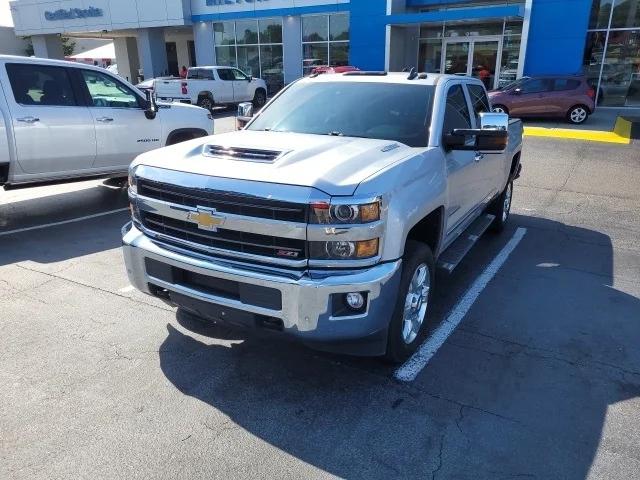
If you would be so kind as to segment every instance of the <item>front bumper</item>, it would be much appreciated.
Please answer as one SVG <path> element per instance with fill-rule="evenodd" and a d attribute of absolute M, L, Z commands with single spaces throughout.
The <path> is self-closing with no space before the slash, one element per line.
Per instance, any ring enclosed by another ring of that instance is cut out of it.
<path fill-rule="evenodd" d="M 132 285 L 143 292 L 153 295 L 161 289 L 170 302 L 213 320 L 250 326 L 273 325 L 275 320 L 283 333 L 297 338 L 303 342 L 321 350 L 362 355 L 381 355 L 385 352 L 388 325 L 395 307 L 401 272 L 401 261 L 380 264 L 370 268 L 346 272 L 338 272 L 313 278 L 306 272 L 277 272 L 260 271 L 248 265 L 241 267 L 221 259 L 201 258 L 164 247 L 143 234 L 130 223 L 123 230 L 123 251 L 128 275 Z M 156 261 L 170 269 L 176 269 L 201 278 L 207 277 L 219 282 L 238 284 L 245 290 L 260 287 L 280 291 L 281 301 L 279 307 L 270 308 L 244 302 L 240 299 L 185 284 L 180 281 L 171 281 L 152 275 L 147 267 L 149 261 Z M 367 306 L 365 312 L 352 316 L 334 316 L 332 309 L 332 295 L 349 292 L 367 292 Z"/>

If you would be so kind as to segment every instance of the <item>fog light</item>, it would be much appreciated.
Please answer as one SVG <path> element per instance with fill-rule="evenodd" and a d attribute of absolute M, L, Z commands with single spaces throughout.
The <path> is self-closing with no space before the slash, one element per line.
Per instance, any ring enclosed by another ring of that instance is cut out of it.
<path fill-rule="evenodd" d="M 365 300 L 361 293 L 349 293 L 345 295 L 345 300 L 348 306 L 354 310 L 359 310 L 363 308 Z"/>

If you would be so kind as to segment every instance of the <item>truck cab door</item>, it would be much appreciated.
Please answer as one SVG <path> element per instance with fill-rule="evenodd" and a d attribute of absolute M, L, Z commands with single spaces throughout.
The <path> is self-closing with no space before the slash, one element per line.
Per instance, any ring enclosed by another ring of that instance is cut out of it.
<path fill-rule="evenodd" d="M 218 77 L 216 81 L 216 87 L 214 92 L 213 92 L 216 103 L 234 103 L 234 83 L 235 77 L 231 68 L 219 68 L 214 70 Z"/>
<path fill-rule="evenodd" d="M 254 94 L 251 90 L 252 90 L 252 85 L 248 76 L 241 71 L 237 69 L 231 69 L 234 76 L 233 86 L 234 84 L 234 102 L 237 103 L 253 100 Z"/>
<path fill-rule="evenodd" d="M 12 87 L 5 92 L 10 111 L 19 170 L 13 170 L 19 174 L 32 174 L 34 179 L 44 179 L 50 177 L 58 177 L 67 172 L 78 172 L 92 168 L 96 154 L 96 144 L 95 131 L 90 112 L 83 102 L 82 95 L 73 85 L 70 69 L 64 67 L 34 64 L 22 64 L 18 61 L 6 64 L 6 72 L 9 82 L 1 82 Z"/>
<path fill-rule="evenodd" d="M 485 153 L 475 152 L 474 160 L 477 162 L 477 180 L 480 191 L 480 201 L 486 201 L 502 191 L 505 185 L 501 184 L 506 181 L 505 172 L 505 153 Z M 473 84 L 467 84 L 466 87 L 471 103 L 474 124 L 474 128 L 481 129 L 480 118 L 480 113 L 487 112 L 491 112 L 490 104 L 485 90 L 481 85 Z"/>
<path fill-rule="evenodd" d="M 479 202 L 481 196 L 478 184 L 478 171 L 475 152 L 468 150 L 444 150 L 448 180 L 448 205 L 446 223 L 447 235 L 451 234 L 458 226 L 464 223 Z M 456 82 L 448 87 L 443 123 L 443 135 L 449 134 L 453 129 L 468 129 L 473 127 L 467 99 L 461 82 Z"/>
<path fill-rule="evenodd" d="M 140 154 L 163 145 L 161 120 L 157 118 L 150 120 L 146 118 L 144 110 L 145 104 L 143 98 L 114 76 L 104 72 L 84 69 L 75 69 L 88 101 L 89 109 L 95 129 L 97 154 L 94 164 L 95 168 L 108 169 L 125 169 Z"/>

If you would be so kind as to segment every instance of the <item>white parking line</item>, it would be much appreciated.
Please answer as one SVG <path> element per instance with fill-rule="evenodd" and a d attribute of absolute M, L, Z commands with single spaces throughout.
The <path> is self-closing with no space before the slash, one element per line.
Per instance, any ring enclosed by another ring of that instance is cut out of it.
<path fill-rule="evenodd" d="M 410 359 L 397 369 L 394 375 L 397 380 L 408 382 L 413 381 L 464 318 L 483 290 L 496 274 L 523 238 L 527 230 L 523 228 L 518 228 L 514 235 L 510 240 L 472 285 L 443 322 L 434 332 L 419 348 Z"/>
<path fill-rule="evenodd" d="M 130 210 L 127 208 L 122 208 L 120 209 L 114 210 L 72 219 L 41 225 L 8 231 L 4 232 L 0 232 L 0 236 L 4 236 L 36 230 L 67 224 L 79 222 L 91 219 L 113 214 L 122 212 Z"/>

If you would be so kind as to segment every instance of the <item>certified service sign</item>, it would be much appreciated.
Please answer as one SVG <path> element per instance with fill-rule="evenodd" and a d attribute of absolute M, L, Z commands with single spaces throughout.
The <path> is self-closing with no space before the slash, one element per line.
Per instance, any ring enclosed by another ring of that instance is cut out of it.
<path fill-rule="evenodd" d="M 102 8 L 90 7 L 85 9 L 79 8 L 61 9 L 54 11 L 45 11 L 44 15 L 46 20 L 50 21 L 67 20 L 80 19 L 92 17 L 100 17 L 104 16 Z"/>

